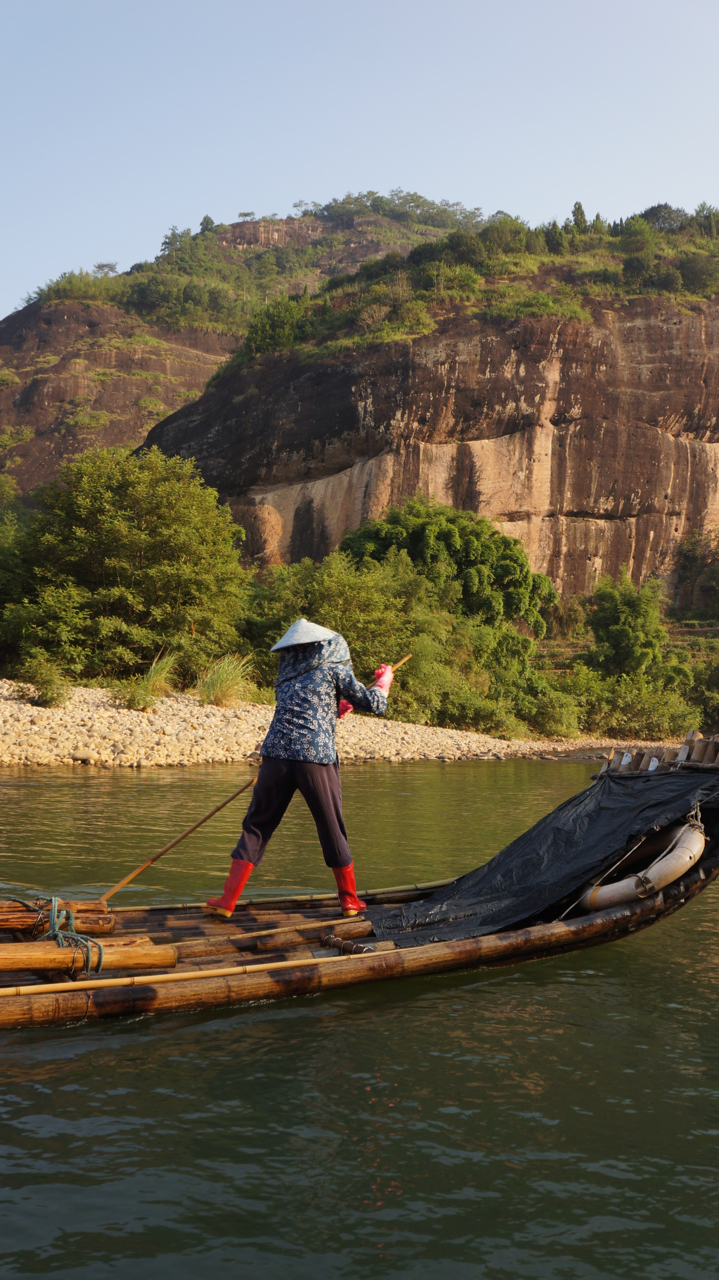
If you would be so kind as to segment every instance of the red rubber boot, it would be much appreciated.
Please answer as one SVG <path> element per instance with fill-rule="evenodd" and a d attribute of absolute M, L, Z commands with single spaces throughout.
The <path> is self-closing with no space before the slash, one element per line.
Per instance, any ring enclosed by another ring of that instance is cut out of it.
<path fill-rule="evenodd" d="M 222 898 L 209 898 L 206 904 L 216 914 L 229 919 L 255 865 L 240 859 L 232 858 L 230 871 L 224 885 Z"/>
<path fill-rule="evenodd" d="M 353 862 L 349 866 L 332 868 L 337 883 L 339 900 L 343 916 L 348 917 L 354 916 L 365 909 L 366 903 L 359 899 L 357 895 Z"/>

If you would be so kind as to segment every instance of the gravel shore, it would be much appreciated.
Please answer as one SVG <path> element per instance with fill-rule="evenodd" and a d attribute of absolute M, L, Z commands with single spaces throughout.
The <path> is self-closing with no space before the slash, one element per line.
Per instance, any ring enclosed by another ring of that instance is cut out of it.
<path fill-rule="evenodd" d="M 0 765 L 132 767 L 164 767 L 221 762 L 230 763 L 256 759 L 274 710 L 271 706 L 244 703 L 229 709 L 202 705 L 186 694 L 160 700 L 149 714 L 113 707 L 111 695 L 104 689 L 75 688 L 66 704 L 55 709 L 40 708 L 18 696 L 27 691 L 8 680 L 0 680 Z M 353 713 L 338 725 L 337 742 L 340 762 L 480 759 L 539 758 L 599 759 L 617 742 L 609 739 L 582 738 L 571 740 L 504 740 L 473 732 L 416 725 Z M 675 746 L 678 742 L 635 744 L 631 745 Z"/>

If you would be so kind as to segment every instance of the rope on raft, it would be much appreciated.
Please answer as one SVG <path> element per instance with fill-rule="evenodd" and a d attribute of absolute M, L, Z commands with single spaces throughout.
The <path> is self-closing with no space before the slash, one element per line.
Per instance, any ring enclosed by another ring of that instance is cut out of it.
<path fill-rule="evenodd" d="M 36 924 L 40 923 L 46 913 L 43 904 L 49 904 L 48 931 L 43 937 L 43 941 L 55 941 L 59 947 L 74 946 L 76 956 L 79 950 L 83 953 L 85 972 L 89 974 L 92 970 L 92 944 L 98 948 L 98 961 L 94 972 L 102 972 L 104 953 L 103 945 L 96 939 L 76 931 L 74 912 L 69 908 L 59 908 L 59 897 L 55 896 L 49 898 L 39 898 L 32 904 L 20 898 L 10 898 L 5 901 L 16 902 L 31 911 L 37 911 Z"/>
<path fill-rule="evenodd" d="M 85 972 L 89 974 L 92 970 L 92 955 L 91 948 L 93 944 L 98 948 L 98 960 L 95 970 L 98 974 L 102 970 L 104 955 L 104 950 L 102 944 L 88 935 L 79 933 L 75 929 L 75 918 L 71 908 L 58 909 L 59 898 L 54 896 L 50 899 L 49 928 L 44 940 L 54 940 L 61 949 L 67 946 L 74 946 L 75 950 L 74 955 L 80 950 L 85 956 Z"/>

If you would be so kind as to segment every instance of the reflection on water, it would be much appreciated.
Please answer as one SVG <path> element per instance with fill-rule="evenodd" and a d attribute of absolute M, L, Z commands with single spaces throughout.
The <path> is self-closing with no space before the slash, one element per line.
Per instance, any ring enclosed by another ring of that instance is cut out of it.
<path fill-rule="evenodd" d="M 719 1270 L 717 1223 L 719 1096 L 717 892 L 712 888 L 687 910 L 639 937 L 559 959 L 492 971 L 429 977 L 242 1009 L 2 1036 L 1 1138 L 4 1168 L 0 1210 L 4 1275 L 98 1277 L 255 1277 L 332 1280 L 336 1277 L 602 1278 L 715 1280 Z M 439 878 L 474 865 L 587 781 L 586 767 L 535 762 L 470 762 L 444 765 L 368 766 L 344 772 L 347 815 L 357 862 L 375 883 Z M 235 786 L 236 770 L 216 768 L 141 775 L 5 773 L 1 875 L 7 884 L 37 888 L 105 885 Z M 218 880 L 240 816 L 223 815 L 183 860 L 179 849 L 144 888 L 145 900 L 198 894 Z M 260 871 L 263 888 L 323 887 L 330 882 L 299 806 Z"/>

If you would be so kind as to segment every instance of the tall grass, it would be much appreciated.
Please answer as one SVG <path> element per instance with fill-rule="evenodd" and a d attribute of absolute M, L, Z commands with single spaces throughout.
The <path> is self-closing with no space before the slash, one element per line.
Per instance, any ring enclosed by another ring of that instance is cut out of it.
<path fill-rule="evenodd" d="M 134 675 L 118 686 L 115 697 L 116 703 L 131 710 L 149 711 L 159 698 L 168 696 L 175 688 L 174 671 L 177 661 L 177 654 L 169 653 L 163 656 L 158 655 L 148 670 L 142 675 Z"/>
<path fill-rule="evenodd" d="M 209 666 L 197 682 L 195 692 L 200 703 L 223 707 L 234 706 L 256 690 L 252 678 L 254 674 L 254 662 L 250 655 L 241 657 L 235 654 L 227 654 Z"/>

